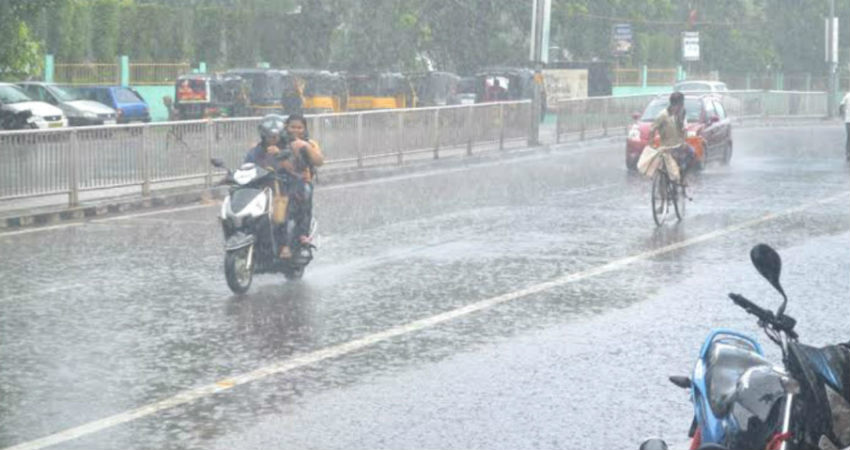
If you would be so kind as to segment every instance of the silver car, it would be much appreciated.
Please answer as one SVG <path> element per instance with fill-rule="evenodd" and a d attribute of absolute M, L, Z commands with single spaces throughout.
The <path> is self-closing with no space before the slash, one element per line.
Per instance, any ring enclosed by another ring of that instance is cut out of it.
<path fill-rule="evenodd" d="M 31 97 L 53 105 L 61 109 L 67 118 L 70 126 L 112 125 L 117 122 L 117 113 L 113 108 L 98 102 L 85 99 L 76 93 L 73 87 L 68 87 L 46 82 L 21 82 L 17 84 Z"/>
<path fill-rule="evenodd" d="M 10 123 L 14 122 L 16 128 L 36 128 L 41 129 L 63 127 L 68 126 L 68 121 L 62 110 L 50 104 L 32 99 L 18 86 L 8 83 L 0 83 L 0 114 L 5 118 L 26 115 L 26 119 L 20 123 L 13 119 Z M 2 126 L 5 128 L 8 124 Z"/>

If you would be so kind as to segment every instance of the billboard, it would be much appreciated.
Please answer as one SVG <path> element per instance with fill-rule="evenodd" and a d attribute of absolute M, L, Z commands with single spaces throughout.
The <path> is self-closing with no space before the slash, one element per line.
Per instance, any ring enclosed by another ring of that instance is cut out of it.
<path fill-rule="evenodd" d="M 565 100 L 577 98 L 586 98 L 588 95 L 588 69 L 544 69 L 543 72 L 547 103 L 551 105 Z"/>

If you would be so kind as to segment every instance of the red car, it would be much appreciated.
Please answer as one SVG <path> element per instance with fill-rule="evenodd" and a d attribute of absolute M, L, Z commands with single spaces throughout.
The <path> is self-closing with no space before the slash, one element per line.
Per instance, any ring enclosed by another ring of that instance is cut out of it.
<path fill-rule="evenodd" d="M 685 94 L 685 101 L 687 141 L 695 150 L 697 167 L 702 168 L 707 161 L 718 160 L 725 165 L 729 163 L 732 153 L 731 122 L 727 116 L 724 107 L 716 96 L 708 95 L 691 95 Z M 651 101 L 641 116 L 635 115 L 635 123 L 630 126 L 626 143 L 626 165 L 629 170 L 636 170 L 637 162 L 644 147 L 648 144 L 650 127 L 660 112 L 669 105 L 668 95 L 662 95 Z"/>

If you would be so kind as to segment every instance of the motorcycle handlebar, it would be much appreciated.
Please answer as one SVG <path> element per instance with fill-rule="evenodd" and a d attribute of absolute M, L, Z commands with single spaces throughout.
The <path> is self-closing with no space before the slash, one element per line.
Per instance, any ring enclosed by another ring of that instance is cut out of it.
<path fill-rule="evenodd" d="M 764 322 L 773 323 L 773 313 L 769 311 L 765 310 L 743 296 L 738 294 L 730 293 L 729 296 L 735 304 L 744 309 L 748 313 L 756 316 L 759 320 Z"/>
<path fill-rule="evenodd" d="M 748 313 L 757 317 L 759 321 L 769 325 L 774 329 L 780 331 L 784 331 L 787 335 L 793 339 L 797 339 L 798 335 L 793 329 L 796 324 L 796 320 L 787 315 L 775 316 L 773 312 L 762 308 L 739 294 L 730 293 L 729 296 L 733 301 L 737 305 L 744 309 Z"/>

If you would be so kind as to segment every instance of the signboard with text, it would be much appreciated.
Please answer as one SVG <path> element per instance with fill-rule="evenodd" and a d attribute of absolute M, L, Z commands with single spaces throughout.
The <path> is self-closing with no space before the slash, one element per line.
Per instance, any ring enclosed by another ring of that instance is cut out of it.
<path fill-rule="evenodd" d="M 612 31 L 613 51 L 614 55 L 622 56 L 630 53 L 632 49 L 633 37 L 631 24 L 627 23 L 623 23 L 621 24 L 615 24 Z"/>
<path fill-rule="evenodd" d="M 696 61 L 700 60 L 700 53 L 699 32 L 682 32 L 682 59 L 685 61 Z"/>

